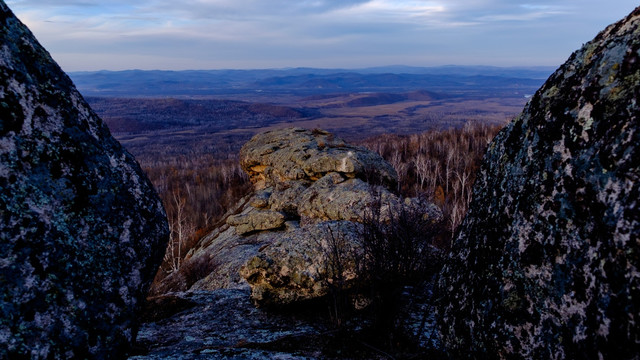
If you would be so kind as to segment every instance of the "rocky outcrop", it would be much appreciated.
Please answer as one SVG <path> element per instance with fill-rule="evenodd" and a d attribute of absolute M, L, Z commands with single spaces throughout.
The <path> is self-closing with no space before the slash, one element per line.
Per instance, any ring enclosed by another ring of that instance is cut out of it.
<path fill-rule="evenodd" d="M 38 43 L 28 29 L 16 19 L 4 3 L 0 2 L 0 146 L 0 358 L 62 359 L 73 358 L 120 358 L 136 335 L 136 314 L 162 257 L 168 236 L 168 228 L 163 208 L 150 183 L 136 162 L 110 134 L 108 129 L 87 105 L 70 80 Z"/>
<path fill-rule="evenodd" d="M 505 128 L 491 144 L 474 187 L 474 200 L 453 246 L 451 258 L 440 276 L 442 331 L 445 344 L 455 356 L 474 354 L 478 358 L 541 358 L 557 359 L 638 358 L 640 351 L 640 223 L 640 104 L 640 7 L 624 20 L 609 27 L 573 55 L 549 79 L 530 101 L 521 115 Z"/>
<path fill-rule="evenodd" d="M 202 239 L 189 254 L 184 266 L 193 268 L 197 264 L 207 264 L 206 270 L 195 279 L 186 279 L 182 273 L 173 274 L 164 281 L 165 286 L 156 292 L 172 289 L 212 290 L 222 288 L 242 288 L 251 285 L 253 301 L 259 305 L 281 305 L 318 298 L 327 294 L 328 281 L 335 275 L 327 264 L 327 255 L 332 245 L 338 242 L 343 250 L 345 267 L 341 276 L 348 283 L 355 280 L 353 257 L 358 255 L 357 240 L 360 224 L 374 205 L 379 202 L 383 205 L 382 213 L 419 205 L 427 218 L 438 220 L 442 214 L 436 206 L 413 199 L 404 201 L 387 188 L 397 183 L 396 171 L 377 154 L 360 147 L 348 145 L 324 131 L 290 128 L 263 133 L 255 136 L 241 149 L 241 164 L 254 183 L 255 189 L 226 219 L 226 224 Z"/>
<path fill-rule="evenodd" d="M 343 140 L 337 139 L 330 133 L 320 130 L 310 131 L 300 128 L 281 131 L 271 131 L 252 138 L 240 151 L 241 165 L 248 174 L 258 190 L 264 188 L 291 181 L 315 181 L 332 172 L 337 172 L 348 178 L 362 178 L 372 183 L 382 183 L 391 187 L 397 183 L 397 175 L 394 169 L 377 154 L 363 148 L 346 144 Z"/>

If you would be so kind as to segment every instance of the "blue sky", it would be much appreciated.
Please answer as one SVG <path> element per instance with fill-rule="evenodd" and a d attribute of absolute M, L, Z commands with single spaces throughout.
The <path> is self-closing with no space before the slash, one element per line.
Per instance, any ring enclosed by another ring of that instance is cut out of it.
<path fill-rule="evenodd" d="M 352 68 L 400 64 L 418 66 L 455 65 L 487 65 L 504 66 L 561 65 L 572 52 L 591 39 L 607 25 L 624 17 L 639 4 L 631 0 L 436 0 L 432 1 L 370 0 L 139 0 L 135 1 L 49 0 L 5 0 L 18 17 L 29 26 L 36 36 L 66 71 L 140 69 L 190 69 L 314 67 L 333 68 Z"/>

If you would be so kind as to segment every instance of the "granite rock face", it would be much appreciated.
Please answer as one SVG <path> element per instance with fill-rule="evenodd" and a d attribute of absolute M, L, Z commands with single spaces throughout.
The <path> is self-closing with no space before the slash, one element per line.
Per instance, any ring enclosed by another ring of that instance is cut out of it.
<path fill-rule="evenodd" d="M 87 105 L 70 80 L 38 43 L 30 32 L 0 0 L 0 354 L 0 358 L 62 359 L 73 358 L 117 358 L 123 355 L 135 336 L 137 311 L 162 257 L 168 236 L 168 228 L 163 208 L 150 183 L 136 162 L 110 134 L 108 129 Z"/>
<path fill-rule="evenodd" d="M 356 246 L 360 223 L 364 220 L 366 212 L 379 200 L 383 205 L 383 212 L 419 205 L 427 218 L 438 220 L 442 216 L 438 207 L 413 199 L 401 199 L 387 188 L 398 182 L 395 170 L 377 154 L 361 147 L 351 146 L 323 131 L 289 128 L 256 135 L 241 149 L 241 164 L 254 183 L 255 190 L 226 216 L 226 223 L 202 239 L 189 254 L 184 266 L 204 268 L 196 264 L 208 264 L 206 274 L 198 274 L 197 279 L 183 279 L 181 273 L 174 273 L 166 279 L 156 293 L 179 290 L 213 290 L 223 288 L 241 289 L 251 285 L 253 301 L 259 305 L 280 306 L 321 297 L 327 294 L 327 280 L 335 275 L 326 265 L 330 240 L 344 245 L 345 267 L 341 275 L 348 281 L 356 281 L 353 256 L 359 254 Z"/>
<path fill-rule="evenodd" d="M 609 27 L 575 53 L 548 80 L 529 102 L 522 114 L 504 129 L 491 144 L 474 187 L 474 201 L 454 243 L 450 260 L 441 273 L 440 287 L 443 340 L 454 356 L 474 356 L 478 358 L 598 359 L 621 358 L 639 358 L 640 352 L 640 199 L 640 16 L 640 7 L 623 20 Z"/>

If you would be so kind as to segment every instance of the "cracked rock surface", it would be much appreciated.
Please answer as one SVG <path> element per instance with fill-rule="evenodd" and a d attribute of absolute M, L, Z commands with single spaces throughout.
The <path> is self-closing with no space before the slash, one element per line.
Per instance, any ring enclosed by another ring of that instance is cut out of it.
<path fill-rule="evenodd" d="M 186 309 L 180 311 L 172 316 L 158 319 L 144 324 L 140 330 L 138 337 L 138 345 L 142 352 L 129 358 L 130 360 L 183 359 L 315 359 L 313 351 L 306 351 L 296 354 L 286 350 L 286 346 L 279 344 L 285 341 L 295 342 L 314 337 L 326 331 L 327 326 L 317 319 L 268 312 L 255 308 L 250 302 L 248 289 L 222 289 L 213 291 L 191 291 L 187 293 L 179 293 L 163 296 L 175 303 L 185 304 Z"/>

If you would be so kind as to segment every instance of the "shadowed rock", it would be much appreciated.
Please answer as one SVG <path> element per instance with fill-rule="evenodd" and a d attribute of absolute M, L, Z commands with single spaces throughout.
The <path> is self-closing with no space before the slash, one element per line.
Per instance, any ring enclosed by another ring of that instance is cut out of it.
<path fill-rule="evenodd" d="M 327 295 L 328 289 L 325 280 L 335 277 L 327 263 L 326 256 L 331 246 L 330 241 L 338 241 L 344 262 L 344 271 L 343 276 L 347 284 L 356 280 L 355 267 L 355 258 L 360 252 L 357 246 L 357 240 L 359 233 L 358 223 L 347 221 L 330 221 L 299 228 L 281 235 L 277 240 L 263 249 L 259 254 L 248 261 L 240 270 L 240 275 L 248 281 L 252 289 L 252 298 L 255 303 L 261 305 L 286 305 L 296 302 L 318 298 Z"/>
<path fill-rule="evenodd" d="M 520 116 L 505 128 L 491 144 L 474 187 L 474 201 L 453 245 L 452 254 L 440 277 L 442 331 L 445 344 L 455 356 L 474 356 L 478 358 L 552 358 L 557 359 L 638 358 L 640 351 L 640 213 L 638 206 L 640 195 L 640 7 L 622 21 L 610 26 L 571 57 L 533 97 Z"/>
<path fill-rule="evenodd" d="M 322 334 L 331 333 L 330 328 L 321 317 L 297 317 L 292 314 L 268 312 L 254 307 L 251 303 L 247 289 L 222 289 L 214 291 L 193 291 L 163 296 L 166 300 L 189 305 L 187 310 L 182 309 L 174 316 L 156 321 L 144 323 L 138 337 L 139 346 L 149 349 L 142 354 L 130 357 L 129 360 L 162 360 L 171 359 L 190 360 L 213 359 L 233 359 L 252 360 L 275 359 L 302 360 L 327 359 L 322 354 Z"/>
<path fill-rule="evenodd" d="M 162 257 L 168 236 L 168 228 L 163 208 L 150 183 L 132 156 L 123 149 L 85 102 L 70 80 L 38 43 L 28 29 L 16 19 L 4 3 L 0 3 L 0 358 L 62 359 L 73 358 L 121 358 L 134 338 L 137 329 L 136 314 Z"/>

